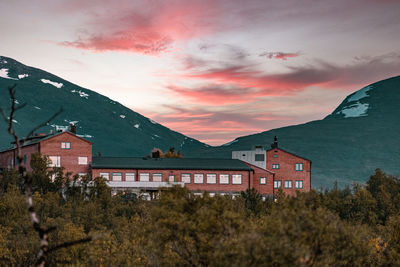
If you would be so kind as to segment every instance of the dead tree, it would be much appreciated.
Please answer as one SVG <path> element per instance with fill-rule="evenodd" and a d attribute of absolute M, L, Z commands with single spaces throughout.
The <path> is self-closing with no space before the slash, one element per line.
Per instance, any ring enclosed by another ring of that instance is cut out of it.
<path fill-rule="evenodd" d="M 33 180 L 32 174 L 28 173 L 23 158 L 21 148 L 24 144 L 24 140 L 20 140 L 13 126 L 16 111 L 26 106 L 26 103 L 16 106 L 15 89 L 16 85 L 8 87 L 11 101 L 11 106 L 8 118 L 4 112 L 0 107 L 0 112 L 8 126 L 8 132 L 13 138 L 15 143 L 16 157 L 16 163 L 18 163 L 18 174 L 22 177 L 24 182 L 26 203 L 30 219 L 34 229 L 38 234 L 40 242 L 40 248 L 36 258 L 36 266 L 44 266 L 48 255 L 53 252 L 62 248 L 70 247 L 74 245 L 88 242 L 97 238 L 98 237 L 91 236 L 84 238 L 62 243 L 51 247 L 48 240 L 48 235 L 58 227 L 54 226 L 44 228 L 39 219 L 35 211 L 33 198 L 32 195 L 33 188 L 32 184 Z M 37 126 L 30 131 L 27 138 L 31 137 L 38 129 L 46 125 L 62 112 L 62 108 L 55 113 L 47 120 Z"/>

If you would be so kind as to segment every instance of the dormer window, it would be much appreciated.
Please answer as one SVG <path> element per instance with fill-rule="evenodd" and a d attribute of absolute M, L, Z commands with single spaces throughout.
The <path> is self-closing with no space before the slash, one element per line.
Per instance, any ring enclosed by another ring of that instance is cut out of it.
<path fill-rule="evenodd" d="M 71 143 L 69 142 L 61 142 L 61 148 L 64 149 L 71 149 Z"/>

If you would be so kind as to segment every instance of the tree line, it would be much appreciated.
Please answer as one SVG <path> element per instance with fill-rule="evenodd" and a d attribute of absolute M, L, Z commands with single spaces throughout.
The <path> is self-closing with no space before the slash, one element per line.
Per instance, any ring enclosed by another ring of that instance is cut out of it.
<path fill-rule="evenodd" d="M 186 188 L 175 187 L 161 191 L 158 199 L 146 201 L 129 192 L 121 192 L 113 197 L 104 179 L 97 178 L 90 182 L 88 177 L 80 178 L 65 174 L 61 168 L 47 169 L 47 157 L 37 154 L 32 157 L 33 196 L 37 215 L 45 227 L 57 226 L 56 230 L 49 234 L 49 242 L 55 244 L 97 236 L 93 241 L 56 250 L 47 256 L 46 265 L 123 266 L 293 266 L 350 266 L 370 265 L 385 266 L 400 265 L 400 182 L 398 178 L 384 173 L 378 168 L 365 184 L 340 189 L 336 185 L 331 189 L 298 193 L 296 197 L 289 197 L 280 192 L 273 198 L 264 200 L 255 190 L 248 190 L 234 199 L 228 196 L 211 197 L 206 193 L 201 197 L 192 195 Z M 29 219 L 24 196 L 24 184 L 16 170 L 5 170 L 0 183 L 0 265 L 34 265 L 36 252 L 40 245 Z"/>

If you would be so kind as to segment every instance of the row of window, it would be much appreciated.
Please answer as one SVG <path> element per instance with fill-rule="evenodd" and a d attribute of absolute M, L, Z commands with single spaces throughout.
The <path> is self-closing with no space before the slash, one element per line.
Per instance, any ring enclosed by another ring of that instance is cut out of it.
<path fill-rule="evenodd" d="M 298 171 L 303 171 L 303 163 L 296 163 L 295 166 L 295 170 Z M 279 164 L 272 164 L 272 169 L 280 169 L 280 168 Z"/>
<path fill-rule="evenodd" d="M 284 188 L 288 189 L 293 188 L 293 181 L 291 180 L 284 180 Z M 298 189 L 302 189 L 303 187 L 303 181 L 301 180 L 296 180 L 295 183 L 295 188 Z M 275 180 L 274 183 L 274 188 L 276 189 L 281 187 L 282 185 L 282 181 L 280 180 Z"/>
<path fill-rule="evenodd" d="M 193 184 L 204 184 L 204 174 L 193 174 Z M 206 174 L 206 184 L 217 184 L 217 174 Z M 219 184 L 230 184 L 230 174 L 219 174 Z M 232 184 L 242 184 L 242 175 L 238 174 L 231 175 L 231 180 Z M 192 174 L 181 174 L 181 182 L 188 184 L 190 184 L 192 179 Z M 139 181 L 147 182 L 150 181 L 150 173 L 139 173 Z M 123 173 L 119 172 L 112 172 L 112 181 L 122 181 Z M 153 173 L 152 176 L 152 182 L 162 182 L 163 178 L 161 173 Z M 125 173 L 125 181 L 135 181 L 135 173 Z M 110 173 L 103 172 L 99 175 L 110 181 Z M 175 182 L 175 175 L 168 175 L 168 182 Z"/>
<path fill-rule="evenodd" d="M 52 167 L 61 167 L 61 156 L 49 156 L 49 158 L 51 162 L 49 166 Z M 78 157 L 78 165 L 88 165 L 88 157 L 86 156 L 82 156 Z"/>

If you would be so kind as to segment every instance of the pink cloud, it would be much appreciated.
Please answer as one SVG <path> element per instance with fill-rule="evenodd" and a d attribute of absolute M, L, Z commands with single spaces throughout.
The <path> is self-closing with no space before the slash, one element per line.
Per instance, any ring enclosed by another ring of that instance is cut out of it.
<path fill-rule="evenodd" d="M 266 57 L 270 59 L 276 59 L 287 60 L 289 58 L 299 57 L 300 55 L 300 53 L 298 52 L 294 53 L 276 52 L 265 52 L 259 55 L 261 57 Z"/>
<path fill-rule="evenodd" d="M 217 106 L 230 104 L 247 103 L 252 101 L 257 95 L 255 90 L 251 88 L 234 87 L 230 87 L 216 84 L 212 84 L 203 87 L 195 88 L 188 88 L 180 87 L 173 85 L 168 86 L 167 88 L 174 93 L 187 99 L 192 100 L 192 102 L 210 105 L 215 105 Z"/>
<path fill-rule="evenodd" d="M 167 114 L 155 113 L 149 113 L 145 111 L 140 111 L 142 113 L 167 127 L 212 145 L 218 145 L 233 139 L 240 135 L 245 135 L 266 130 L 283 124 L 282 122 L 292 119 L 291 117 L 275 115 L 267 112 L 261 113 L 248 113 L 240 111 L 233 112 L 227 111 L 210 110 L 202 108 L 185 108 L 173 106 L 163 106 L 170 110 Z"/>
<path fill-rule="evenodd" d="M 210 14 L 218 13 L 218 1 L 204 0 L 206 1 L 190 1 L 177 0 L 169 2 L 157 1 L 149 3 L 124 3 L 120 9 L 113 7 L 90 17 L 88 25 L 76 40 L 60 42 L 60 45 L 99 52 L 114 51 L 123 51 L 137 53 L 156 55 L 161 53 L 170 51 L 173 47 L 174 42 L 201 36 L 211 31 L 213 27 L 213 21 Z M 105 8 L 110 4 L 106 4 Z"/>

